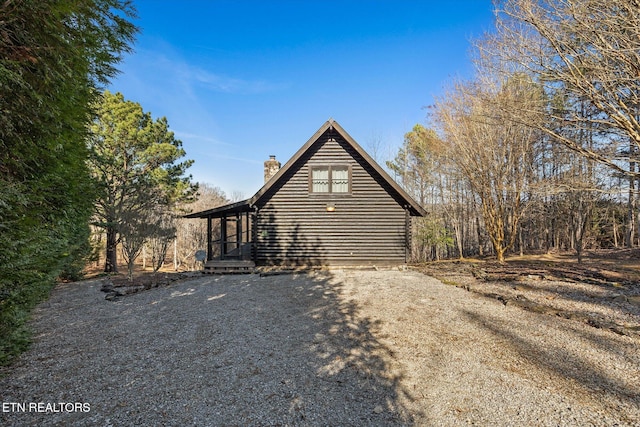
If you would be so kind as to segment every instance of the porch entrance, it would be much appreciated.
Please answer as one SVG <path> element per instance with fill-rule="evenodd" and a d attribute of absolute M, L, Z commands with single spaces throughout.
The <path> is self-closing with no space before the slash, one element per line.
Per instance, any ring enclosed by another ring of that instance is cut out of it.
<path fill-rule="evenodd" d="M 255 250 L 254 246 L 255 238 L 255 229 L 254 224 L 255 214 L 249 204 L 249 199 L 197 213 L 184 216 L 188 218 L 207 218 L 207 253 L 204 271 L 208 273 L 233 273 L 252 272 L 255 266 Z"/>
<path fill-rule="evenodd" d="M 252 260 L 253 256 L 252 221 L 250 212 L 240 212 L 230 215 L 224 215 L 219 218 L 220 239 L 212 240 L 212 219 L 208 218 L 208 227 L 209 231 L 208 242 L 211 246 L 208 250 L 208 260 L 218 259 L 221 260 Z"/>

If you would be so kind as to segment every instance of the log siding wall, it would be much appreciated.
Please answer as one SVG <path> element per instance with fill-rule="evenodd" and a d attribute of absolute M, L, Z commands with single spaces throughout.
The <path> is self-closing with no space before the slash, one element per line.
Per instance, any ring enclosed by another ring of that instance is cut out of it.
<path fill-rule="evenodd" d="M 384 181 L 337 132 L 328 129 L 290 169 L 280 185 L 275 186 L 258 206 L 254 230 L 256 263 L 262 265 L 396 265 L 406 262 L 407 222 L 408 216 L 402 204 L 392 196 L 393 192 Z M 314 194 L 309 191 L 310 181 L 309 174 L 313 166 L 350 166 L 350 192 L 346 194 Z M 336 207 L 334 212 L 327 212 L 327 203 Z"/>

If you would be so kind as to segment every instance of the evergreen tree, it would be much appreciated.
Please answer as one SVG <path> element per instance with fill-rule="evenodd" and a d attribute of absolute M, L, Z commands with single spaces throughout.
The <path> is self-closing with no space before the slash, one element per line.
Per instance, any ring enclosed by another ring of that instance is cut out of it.
<path fill-rule="evenodd" d="M 116 248 L 123 238 L 127 241 L 128 263 L 131 269 L 133 263 L 132 256 L 139 252 L 136 247 L 141 246 L 145 239 L 156 234 L 167 234 L 157 219 L 165 212 L 170 211 L 178 203 L 193 198 L 197 188 L 185 174 L 193 160 L 177 161 L 186 155 L 181 143 L 169 129 L 166 118 L 153 120 L 150 113 L 144 112 L 140 104 L 125 100 L 122 94 L 106 92 L 96 107 L 97 118 L 91 127 L 89 142 L 90 154 L 90 165 L 98 187 L 98 195 L 95 207 L 95 224 L 106 231 L 106 255 L 105 272 L 117 272 L 117 255 Z M 134 241 L 141 244 L 131 246 Z"/>
<path fill-rule="evenodd" d="M 129 1 L 113 0 L 23 0 L 0 2 L 0 363 L 5 363 L 27 343 L 27 335 L 24 324 L 30 308 L 46 295 L 59 275 L 78 276 L 88 249 L 88 220 L 91 214 L 92 181 L 86 164 L 87 153 L 85 143 L 87 126 L 91 119 L 91 101 L 98 88 L 116 73 L 115 65 L 129 48 L 137 28 L 127 20 L 136 15 Z"/>

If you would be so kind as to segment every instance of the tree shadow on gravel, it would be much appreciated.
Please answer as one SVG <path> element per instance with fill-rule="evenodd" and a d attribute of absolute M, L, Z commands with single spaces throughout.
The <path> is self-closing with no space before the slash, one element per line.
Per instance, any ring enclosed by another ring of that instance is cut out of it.
<path fill-rule="evenodd" d="M 39 338 L 32 351 L 25 353 L 8 375 L 0 380 L 3 402 L 88 402 L 91 412 L 60 413 L 0 413 L 0 425 L 96 425 L 309 426 L 414 425 L 414 416 L 400 403 L 411 396 L 401 386 L 402 374 L 392 350 L 375 338 L 379 325 L 376 321 L 358 316 L 359 306 L 341 295 L 342 283 L 327 272 L 261 277 L 257 275 L 209 276 L 135 294 L 116 302 L 105 301 L 99 293 L 100 283 L 94 282 L 92 291 L 74 294 L 70 288 L 61 289 L 38 316 L 35 328 Z"/>
<path fill-rule="evenodd" d="M 563 384 L 573 389 L 577 385 L 583 396 L 601 404 L 607 405 L 616 412 L 619 410 L 617 403 L 610 402 L 622 402 L 631 407 L 640 408 L 640 390 L 634 382 L 634 372 L 624 372 L 599 365 L 578 353 L 571 351 L 567 347 L 546 344 L 542 345 L 533 338 L 519 332 L 517 327 L 503 325 L 496 319 L 473 312 L 463 310 L 462 314 L 471 322 L 495 336 L 498 341 L 505 342 L 515 350 L 519 356 L 534 369 L 539 369 L 545 372 L 548 376 L 557 380 L 556 384 Z M 639 346 L 625 342 L 621 342 L 623 338 L 613 336 L 609 338 L 597 337 L 569 327 L 565 328 L 566 332 L 588 340 L 602 351 L 609 353 L 611 359 L 623 359 L 628 366 L 637 367 L 637 351 L 632 350 Z M 632 356 L 617 354 L 616 349 L 624 348 Z M 526 364 L 521 367 L 524 377 L 528 377 Z"/>
<path fill-rule="evenodd" d="M 400 382 L 403 374 L 394 371 L 390 363 L 394 356 L 393 351 L 378 341 L 374 335 L 379 326 L 376 321 L 358 317 L 358 306 L 353 302 L 346 302 L 340 295 L 341 285 L 329 272 L 307 274 L 276 276 L 254 279 L 242 286 L 225 284 L 225 297 L 212 301 L 212 305 L 235 301 L 243 301 L 243 307 L 237 312 L 237 318 L 226 317 L 226 325 L 218 325 L 235 337 L 233 342 L 222 343 L 225 349 L 210 361 L 226 372 L 224 381 L 229 389 L 226 393 L 217 392 L 214 401 L 221 411 L 236 408 L 221 419 L 222 424 L 237 422 L 250 425 L 413 425 L 413 418 L 400 402 L 403 392 Z M 245 402 L 231 402 L 227 396 L 238 395 L 238 390 L 244 390 Z M 234 278 L 223 278 L 220 282 L 233 282 Z M 239 408 L 243 413 L 242 418 L 237 418 Z"/>

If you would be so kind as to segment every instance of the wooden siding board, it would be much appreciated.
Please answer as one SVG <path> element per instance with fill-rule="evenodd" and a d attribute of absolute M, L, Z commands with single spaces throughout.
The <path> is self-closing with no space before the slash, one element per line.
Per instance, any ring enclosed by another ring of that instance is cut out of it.
<path fill-rule="evenodd" d="M 291 169 L 281 185 L 273 189 L 265 204 L 260 206 L 255 225 L 256 247 L 256 259 L 259 264 L 304 264 L 341 265 L 396 264 L 404 263 L 406 256 L 406 212 L 385 185 L 374 178 L 375 174 L 351 147 L 336 133 L 327 131 Z M 351 194 L 309 194 L 309 173 L 311 166 L 343 165 L 351 167 Z M 327 202 L 337 207 L 335 212 L 326 212 Z"/>

